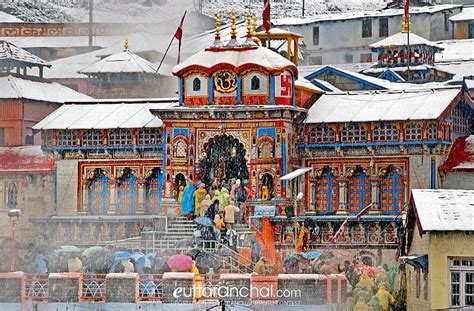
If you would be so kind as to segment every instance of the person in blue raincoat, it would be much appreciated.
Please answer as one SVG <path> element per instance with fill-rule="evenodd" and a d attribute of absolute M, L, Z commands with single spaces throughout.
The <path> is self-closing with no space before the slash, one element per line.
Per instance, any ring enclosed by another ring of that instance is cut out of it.
<path fill-rule="evenodd" d="M 194 198 L 194 193 L 196 189 L 192 182 L 190 180 L 183 192 L 183 195 L 181 203 L 181 216 L 184 216 L 189 217 L 193 215 L 195 207 L 193 206 L 195 205 Z"/>

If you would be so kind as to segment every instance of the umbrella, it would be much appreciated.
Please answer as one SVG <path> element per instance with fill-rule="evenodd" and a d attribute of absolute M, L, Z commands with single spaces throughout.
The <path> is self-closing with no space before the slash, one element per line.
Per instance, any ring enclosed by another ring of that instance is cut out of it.
<path fill-rule="evenodd" d="M 311 260 L 315 259 L 321 256 L 321 253 L 320 253 L 316 251 L 311 251 L 309 252 L 300 254 L 305 258 Z"/>
<path fill-rule="evenodd" d="M 212 227 L 214 226 L 214 222 L 212 220 L 207 217 L 199 217 L 194 220 L 197 224 L 207 227 Z"/>
<path fill-rule="evenodd" d="M 117 260 L 126 260 L 131 258 L 131 254 L 129 252 L 123 251 L 116 251 L 118 252 L 114 252 L 113 255 L 116 261 Z"/>
<path fill-rule="evenodd" d="M 59 248 L 55 250 L 54 251 L 58 253 L 72 253 L 76 252 L 80 253 L 81 251 L 77 246 L 71 245 L 62 245 L 64 246 L 59 246 Z"/>
<path fill-rule="evenodd" d="M 184 254 L 191 256 L 192 258 L 196 259 L 196 258 L 201 252 L 202 251 L 198 248 L 194 248 L 189 250 Z"/>
<path fill-rule="evenodd" d="M 202 273 L 206 273 L 211 267 L 214 271 L 218 271 L 221 266 L 221 264 L 220 260 L 211 254 L 206 252 L 200 252 L 196 257 L 196 266 L 198 267 L 199 271 L 202 271 Z"/>
<path fill-rule="evenodd" d="M 84 257 L 88 257 L 94 252 L 98 250 L 100 250 L 104 248 L 100 246 L 92 246 L 88 248 L 87 248 L 82 252 L 82 256 Z"/>
<path fill-rule="evenodd" d="M 174 255 L 170 257 L 167 261 L 168 267 L 172 270 L 179 271 L 177 272 L 189 271 L 193 264 L 193 261 L 191 257 L 186 255 L 178 254 L 179 255 Z"/>

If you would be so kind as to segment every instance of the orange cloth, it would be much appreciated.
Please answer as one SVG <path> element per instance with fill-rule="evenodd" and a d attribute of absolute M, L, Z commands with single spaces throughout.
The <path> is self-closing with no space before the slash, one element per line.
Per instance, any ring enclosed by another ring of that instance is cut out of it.
<path fill-rule="evenodd" d="M 303 250 L 303 246 L 304 228 L 304 222 L 301 228 L 295 249 L 295 252 L 298 253 L 302 252 Z"/>
<path fill-rule="evenodd" d="M 223 220 L 222 219 L 218 219 L 214 221 L 215 223 L 215 228 L 218 230 L 220 230 L 224 228 L 225 226 L 225 224 Z"/>

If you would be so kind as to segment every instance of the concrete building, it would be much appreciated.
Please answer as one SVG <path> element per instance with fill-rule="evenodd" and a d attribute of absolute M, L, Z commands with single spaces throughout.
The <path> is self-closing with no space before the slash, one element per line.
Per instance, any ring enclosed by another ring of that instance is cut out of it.
<path fill-rule="evenodd" d="M 474 304 L 472 293 L 472 279 L 474 275 L 474 250 L 472 246 L 473 242 L 474 220 L 472 211 L 474 199 L 474 190 L 424 190 L 412 190 L 411 206 L 407 216 L 407 235 L 406 256 L 402 256 L 400 260 L 405 267 L 406 284 L 401 284 L 406 286 L 407 310 L 433 310 L 468 307 Z"/>
<path fill-rule="evenodd" d="M 455 39 L 470 39 L 474 38 L 474 7 L 467 7 L 462 9 L 462 12 L 456 15 L 452 16 L 449 20 L 453 24 L 452 29 L 453 33 L 452 38 Z"/>
<path fill-rule="evenodd" d="M 286 18 L 273 21 L 273 24 L 277 27 L 289 30 L 303 35 L 310 65 L 370 62 L 377 61 L 376 54 L 371 52 L 368 46 L 384 38 L 395 34 L 401 31 L 403 9 L 387 9 L 379 11 L 373 11 L 324 15 L 308 18 Z M 449 21 L 450 17 L 461 12 L 461 5 L 435 5 L 431 6 L 409 8 L 412 21 L 411 31 L 431 41 L 437 41 L 451 38 L 452 32 L 452 25 Z"/>

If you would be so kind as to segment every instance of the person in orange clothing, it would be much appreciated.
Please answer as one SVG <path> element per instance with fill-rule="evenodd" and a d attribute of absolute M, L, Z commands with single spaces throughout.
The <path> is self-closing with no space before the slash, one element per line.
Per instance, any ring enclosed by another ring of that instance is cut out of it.
<path fill-rule="evenodd" d="M 219 241 L 221 240 L 221 230 L 225 228 L 225 224 L 223 220 L 221 219 L 220 215 L 216 214 L 214 219 L 216 240 Z"/>

